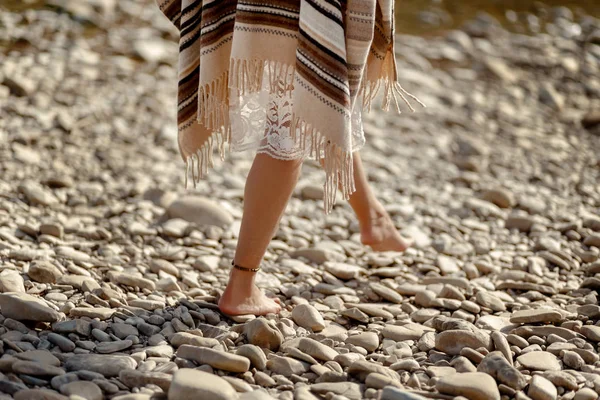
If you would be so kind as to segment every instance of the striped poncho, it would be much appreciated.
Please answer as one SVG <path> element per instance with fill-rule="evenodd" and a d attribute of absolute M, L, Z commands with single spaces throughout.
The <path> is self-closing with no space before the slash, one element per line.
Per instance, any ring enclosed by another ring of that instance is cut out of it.
<path fill-rule="evenodd" d="M 326 175 L 324 191 L 326 213 L 332 208 L 338 189 L 345 199 L 355 190 L 352 165 L 351 116 L 355 107 L 369 108 L 379 89 L 383 89 L 383 109 L 387 109 L 392 101 L 399 112 L 398 97 L 404 100 L 412 110 L 406 96 L 416 99 L 405 91 L 397 81 L 397 72 L 394 54 L 394 0 L 156 0 L 160 9 L 179 31 L 178 138 L 179 149 L 186 166 L 186 187 L 190 172 L 195 185 L 213 164 L 213 148 L 218 146 L 222 159 L 227 144 L 231 144 L 232 117 L 234 98 L 265 90 L 287 96 L 292 106 L 288 129 L 294 141 L 314 157 L 322 160 Z"/>

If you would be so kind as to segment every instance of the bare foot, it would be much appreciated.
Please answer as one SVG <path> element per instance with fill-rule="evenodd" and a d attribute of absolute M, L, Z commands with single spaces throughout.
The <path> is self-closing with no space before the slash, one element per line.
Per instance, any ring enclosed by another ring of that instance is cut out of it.
<path fill-rule="evenodd" d="M 253 277 L 251 273 L 234 270 L 231 275 L 230 280 L 226 288 L 219 301 L 218 306 L 221 312 L 227 315 L 243 315 L 252 314 L 257 316 L 272 313 L 279 313 L 281 308 L 279 299 L 272 299 L 266 296 L 253 282 Z"/>
<path fill-rule="evenodd" d="M 370 246 L 374 251 L 381 252 L 390 251 L 403 252 L 414 244 L 414 240 L 409 238 L 403 237 L 396 228 L 391 218 L 387 212 L 382 210 L 377 217 L 371 220 L 368 226 L 361 226 L 361 242 L 365 245 Z"/>

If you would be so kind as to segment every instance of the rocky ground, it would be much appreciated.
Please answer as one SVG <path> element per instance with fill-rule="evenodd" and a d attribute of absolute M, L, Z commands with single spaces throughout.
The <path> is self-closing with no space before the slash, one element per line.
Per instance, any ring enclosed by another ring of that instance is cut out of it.
<path fill-rule="evenodd" d="M 226 281 L 240 221 L 244 178 L 252 161 L 249 154 L 233 154 L 192 191 L 183 190 L 183 164 L 177 153 L 174 122 L 177 48 L 175 32 L 150 0 L 52 2 L 52 7 L 0 13 L 0 197 L 0 372 L 0 399 L 287 399 L 534 399 L 596 400 L 600 393 L 600 310 L 597 291 L 600 287 L 600 20 L 559 9 L 551 10 L 547 34 L 528 36 L 508 33 L 486 15 L 445 36 L 426 39 L 406 35 L 398 38 L 398 58 L 403 84 L 429 106 L 415 114 L 370 113 L 365 120 L 368 146 L 362 153 L 379 196 L 402 229 L 416 238 L 417 246 L 403 254 L 376 254 L 359 244 L 357 225 L 347 204 L 340 203 L 327 218 L 322 214 L 322 170 L 309 162 L 257 280 L 286 305 L 280 316 L 226 318 L 215 307 Z"/>

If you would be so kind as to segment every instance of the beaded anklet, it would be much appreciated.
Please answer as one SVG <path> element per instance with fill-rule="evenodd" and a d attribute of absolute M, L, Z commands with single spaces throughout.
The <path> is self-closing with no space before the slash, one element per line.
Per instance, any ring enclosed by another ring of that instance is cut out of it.
<path fill-rule="evenodd" d="M 232 262 L 232 266 L 237 269 L 242 271 L 249 272 L 258 272 L 260 269 L 260 267 L 256 268 L 248 268 L 237 265 L 233 260 Z"/>

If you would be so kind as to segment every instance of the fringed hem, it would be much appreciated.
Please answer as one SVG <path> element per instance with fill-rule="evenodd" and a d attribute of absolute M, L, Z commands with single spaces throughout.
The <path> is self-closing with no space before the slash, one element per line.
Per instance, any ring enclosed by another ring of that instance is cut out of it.
<path fill-rule="evenodd" d="M 229 117 L 229 89 L 235 90 L 241 96 L 262 90 L 264 71 L 268 68 L 269 88 L 272 93 L 280 91 L 292 92 L 295 73 L 295 66 L 276 62 L 261 60 L 247 60 L 231 59 L 230 68 L 215 80 L 199 88 L 197 122 L 203 125 L 213 133 L 193 154 L 186 157 L 185 188 L 188 188 L 188 177 L 191 171 L 194 188 L 213 166 L 213 151 L 216 139 L 220 156 L 224 161 L 226 144 L 231 145 L 231 125 Z M 292 114 L 291 135 L 295 142 L 299 143 L 304 152 L 309 145 L 310 152 L 309 156 L 318 159 L 323 155 L 323 165 L 326 175 L 324 186 L 324 207 L 327 214 L 331 212 L 339 189 L 343 199 L 347 200 L 355 190 L 352 150 L 345 150 L 330 141 L 318 130 L 298 116 Z M 395 71 L 392 64 L 385 62 L 379 79 L 375 81 L 363 80 L 359 92 L 363 99 L 363 109 L 371 110 L 371 105 L 383 84 L 384 90 L 382 109 L 387 111 L 392 100 L 395 102 L 397 111 L 401 113 L 398 99 L 398 95 L 414 111 L 406 95 L 424 106 L 416 97 L 405 91 L 395 79 Z"/>
<path fill-rule="evenodd" d="M 383 111 L 388 111 L 392 100 L 393 100 L 398 113 L 401 113 L 400 105 L 398 99 L 399 96 L 413 113 L 415 110 L 407 97 L 409 97 L 423 107 L 427 107 L 418 98 L 405 90 L 397 80 L 394 53 L 391 51 L 387 53 L 382 65 L 381 71 L 379 71 L 379 79 L 370 81 L 364 78 L 358 93 L 362 97 L 363 101 L 362 108 L 370 112 L 372 107 L 373 102 L 377 96 L 382 85 L 384 92 L 381 107 Z M 367 77 L 367 71 L 365 66 L 364 76 Z"/>

